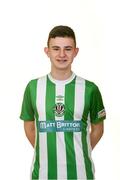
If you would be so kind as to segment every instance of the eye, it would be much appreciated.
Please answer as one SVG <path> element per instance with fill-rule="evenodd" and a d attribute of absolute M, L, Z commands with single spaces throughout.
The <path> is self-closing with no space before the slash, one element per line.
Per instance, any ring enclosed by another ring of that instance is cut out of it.
<path fill-rule="evenodd" d="M 70 51 L 72 50 L 69 48 L 65 50 Z"/>
<path fill-rule="evenodd" d="M 53 49 L 52 47 L 53 51 L 59 51 L 59 47 L 53 47 Z"/>
<path fill-rule="evenodd" d="M 58 51 L 59 49 L 60 48 L 55 48 L 52 50 Z"/>
<path fill-rule="evenodd" d="M 64 49 L 67 51 L 71 51 L 73 49 L 69 48 Z"/>

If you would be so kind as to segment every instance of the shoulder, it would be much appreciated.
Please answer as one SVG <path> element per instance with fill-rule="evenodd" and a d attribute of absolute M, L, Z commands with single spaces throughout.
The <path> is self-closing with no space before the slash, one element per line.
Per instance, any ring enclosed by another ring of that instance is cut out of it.
<path fill-rule="evenodd" d="M 87 80 L 85 80 L 86 87 L 87 87 L 92 90 L 94 91 L 98 89 L 98 87 L 94 82 Z"/>
<path fill-rule="evenodd" d="M 99 89 L 97 88 L 99 87 L 95 84 L 97 83 L 95 83 L 92 81 L 91 81 L 79 76 L 76 76 L 76 80 L 80 83 L 84 83 L 86 89 L 87 88 L 93 90 Z"/>
<path fill-rule="evenodd" d="M 38 78 L 32 79 L 28 82 L 28 85 L 33 86 L 31 85 L 35 85 L 39 80 L 45 79 L 47 75 L 39 77 Z"/>
<path fill-rule="evenodd" d="M 30 88 L 34 87 L 37 83 L 38 79 L 38 78 L 34 79 L 29 80 L 28 84 L 27 82 L 27 87 Z"/>
<path fill-rule="evenodd" d="M 29 87 L 31 89 L 32 88 L 36 88 L 37 86 L 37 84 L 38 82 L 46 79 L 47 75 L 45 75 L 34 79 L 32 79 L 28 82 L 27 87 Z"/>

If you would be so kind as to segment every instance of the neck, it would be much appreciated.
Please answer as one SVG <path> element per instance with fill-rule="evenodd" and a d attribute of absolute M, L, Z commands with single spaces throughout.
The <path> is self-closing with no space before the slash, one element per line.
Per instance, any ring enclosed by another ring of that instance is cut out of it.
<path fill-rule="evenodd" d="M 52 68 L 51 69 L 51 75 L 54 79 L 59 80 L 65 80 L 69 78 L 72 74 L 72 70 L 71 69 L 67 70 L 60 70 Z"/>

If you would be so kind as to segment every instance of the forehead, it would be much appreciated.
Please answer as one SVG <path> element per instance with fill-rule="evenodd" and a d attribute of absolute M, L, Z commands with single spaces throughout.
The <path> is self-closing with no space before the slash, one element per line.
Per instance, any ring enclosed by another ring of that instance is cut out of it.
<path fill-rule="evenodd" d="M 52 46 L 57 46 L 61 47 L 66 46 L 70 46 L 74 47 L 75 45 L 75 43 L 73 39 L 69 37 L 58 37 L 54 38 L 51 38 L 49 42 L 49 45 Z"/>

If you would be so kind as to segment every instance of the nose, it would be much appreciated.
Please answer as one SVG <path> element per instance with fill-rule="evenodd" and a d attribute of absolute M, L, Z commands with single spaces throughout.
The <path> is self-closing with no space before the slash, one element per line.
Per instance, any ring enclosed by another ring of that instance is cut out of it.
<path fill-rule="evenodd" d="M 65 57 L 65 52 L 63 48 L 63 50 L 61 49 L 59 53 L 60 58 L 61 57 Z"/>

